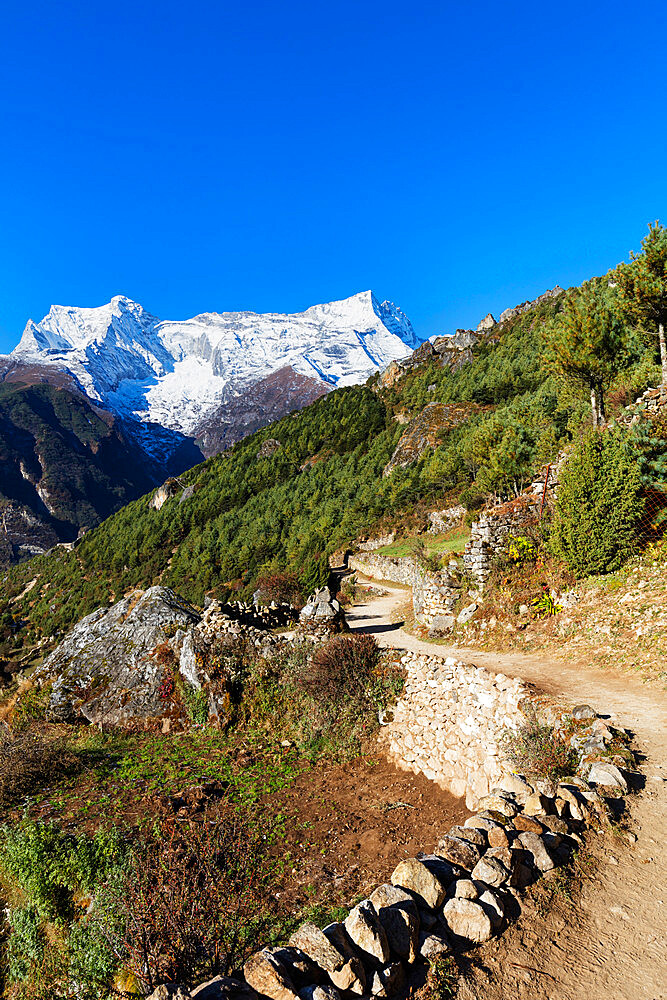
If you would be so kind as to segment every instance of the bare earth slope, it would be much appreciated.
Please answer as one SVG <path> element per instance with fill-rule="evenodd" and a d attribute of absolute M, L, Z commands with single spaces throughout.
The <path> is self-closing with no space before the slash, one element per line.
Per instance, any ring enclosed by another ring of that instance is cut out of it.
<path fill-rule="evenodd" d="M 664 840 L 667 829 L 667 709 L 662 685 L 643 683 L 634 676 L 579 663 L 561 661 L 553 655 L 483 652 L 428 643 L 407 634 L 395 623 L 397 611 L 406 598 L 406 591 L 383 584 L 389 594 L 355 606 L 348 616 L 352 630 L 373 633 L 381 645 L 461 659 L 535 683 L 544 690 L 576 702 L 590 702 L 601 714 L 615 715 L 618 723 L 634 732 L 636 749 L 644 756 L 642 769 L 646 782 L 644 790 L 631 800 L 631 825 L 637 837 L 636 843 L 609 837 L 601 844 L 595 877 L 585 880 L 573 919 L 565 919 L 557 907 L 514 924 L 499 940 L 490 943 L 479 953 L 484 968 L 472 970 L 460 990 L 461 998 L 497 1000 L 518 996 L 538 1000 L 663 1000 L 667 997 L 667 851 Z"/>

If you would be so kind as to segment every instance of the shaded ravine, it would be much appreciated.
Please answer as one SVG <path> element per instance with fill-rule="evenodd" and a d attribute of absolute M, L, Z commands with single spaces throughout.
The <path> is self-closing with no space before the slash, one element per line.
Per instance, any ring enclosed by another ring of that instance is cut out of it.
<path fill-rule="evenodd" d="M 576 921 L 564 921 L 556 915 L 546 921 L 543 933 L 535 941 L 519 927 L 511 927 L 502 938 L 480 950 L 489 974 L 474 972 L 464 988 L 468 997 L 492 1000 L 522 995 L 537 1000 L 666 1000 L 667 996 L 667 770 L 667 707 L 662 686 L 643 682 L 634 675 L 559 660 L 551 655 L 488 652 L 422 641 L 404 631 L 394 619 L 409 593 L 382 581 L 387 595 L 356 604 L 347 617 L 352 631 L 373 634 L 380 645 L 444 657 L 449 656 L 531 682 L 548 693 L 576 702 L 590 702 L 600 714 L 613 716 L 616 722 L 634 733 L 634 746 L 641 756 L 645 787 L 630 803 L 630 826 L 637 838 L 635 843 L 623 838 L 605 840 L 595 878 L 584 880 Z"/>

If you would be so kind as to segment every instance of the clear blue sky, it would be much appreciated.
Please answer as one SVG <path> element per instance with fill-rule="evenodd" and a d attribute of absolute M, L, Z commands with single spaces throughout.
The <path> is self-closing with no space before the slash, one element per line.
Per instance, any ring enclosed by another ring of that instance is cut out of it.
<path fill-rule="evenodd" d="M 0 22 L 0 351 L 13 347 L 28 317 L 41 318 L 52 302 L 95 306 L 122 292 L 164 318 L 182 318 L 207 310 L 293 311 L 370 287 L 401 305 L 423 336 L 471 324 L 558 283 L 569 285 L 609 268 L 637 247 L 650 219 L 667 219 L 667 88 L 664 68 L 667 10 L 664 0 L 589 2 L 363 2 L 153 2 L 5 1 Z"/>

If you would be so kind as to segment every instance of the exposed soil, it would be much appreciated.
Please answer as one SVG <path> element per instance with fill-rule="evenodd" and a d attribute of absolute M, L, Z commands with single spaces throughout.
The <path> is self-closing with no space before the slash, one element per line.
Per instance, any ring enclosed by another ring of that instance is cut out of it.
<path fill-rule="evenodd" d="M 497 653 L 424 642 L 403 631 L 395 619 L 397 610 L 405 600 L 405 591 L 385 584 L 388 594 L 355 607 L 347 617 L 353 630 L 373 633 L 381 645 L 462 659 L 511 676 L 518 676 L 571 703 L 586 702 L 634 733 L 634 747 L 642 757 L 641 774 L 636 782 L 645 786 L 631 799 L 626 831 L 595 840 L 589 865 L 572 905 L 566 900 L 567 882 L 544 903 L 548 882 L 525 898 L 521 917 L 500 938 L 474 953 L 486 968 L 472 967 L 459 988 L 460 1000 L 499 1000 L 516 996 L 539 1000 L 660 1000 L 667 998 L 667 851 L 664 845 L 667 814 L 667 710 L 662 683 L 641 681 L 638 677 L 609 668 L 602 670 L 588 662 L 564 662 L 551 651 L 540 654 Z"/>
<path fill-rule="evenodd" d="M 279 889 L 280 901 L 292 912 L 315 900 L 320 904 L 341 905 L 364 896 L 387 879 L 401 859 L 433 850 L 439 838 L 452 824 L 464 822 L 469 813 L 462 801 L 435 786 L 423 776 L 399 770 L 380 754 L 374 752 L 357 758 L 342 766 L 305 772 L 288 788 L 267 798 L 266 803 L 273 815 L 282 810 L 287 821 L 285 842 L 280 845 L 281 852 L 289 851 L 293 858 L 292 870 Z"/>

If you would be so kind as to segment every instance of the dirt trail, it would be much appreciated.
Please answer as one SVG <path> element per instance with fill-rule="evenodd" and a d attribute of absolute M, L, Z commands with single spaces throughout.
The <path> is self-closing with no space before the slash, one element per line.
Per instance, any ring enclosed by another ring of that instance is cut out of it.
<path fill-rule="evenodd" d="M 352 630 L 374 634 L 380 645 L 445 657 L 450 655 L 510 676 L 518 676 L 557 696 L 576 702 L 589 702 L 601 715 L 609 715 L 634 733 L 636 750 L 642 755 L 643 790 L 631 800 L 630 826 L 638 840 L 608 837 L 601 846 L 595 876 L 585 880 L 574 919 L 566 919 L 556 906 L 541 918 L 532 912 L 530 922 L 521 919 L 497 941 L 489 943 L 480 953 L 485 969 L 474 972 L 461 991 L 466 997 L 493 1000 L 518 996 L 542 1000 L 667 1000 L 667 707 L 662 686 L 642 682 L 635 676 L 562 661 L 551 656 L 485 652 L 425 642 L 410 635 L 394 622 L 398 609 L 406 599 L 406 591 L 382 582 L 388 594 L 356 605 L 347 616 Z"/>

